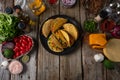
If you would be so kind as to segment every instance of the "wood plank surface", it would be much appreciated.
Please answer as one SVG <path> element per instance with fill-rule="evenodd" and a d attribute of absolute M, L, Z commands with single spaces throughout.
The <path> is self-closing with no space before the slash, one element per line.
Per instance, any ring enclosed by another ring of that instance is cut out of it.
<path fill-rule="evenodd" d="M 86 41 L 87 40 L 89 39 L 85 37 L 88 37 L 88 35 L 85 35 L 83 42 L 84 46 L 83 44 L 82 50 L 83 64 L 83 72 L 84 70 L 83 74 L 84 73 L 83 77 L 84 79 L 82 80 L 92 80 L 90 79 L 95 80 L 106 80 L 105 76 L 106 74 L 105 70 L 102 64 L 103 63 L 96 63 L 93 57 L 95 57 L 93 56 L 97 53 L 99 52 L 97 52 L 90 48 L 90 47 Z"/>
<path fill-rule="evenodd" d="M 47 5 L 46 2 L 47 7 L 46 11 L 38 17 L 33 14 L 30 9 L 26 6 L 25 6 L 24 10 L 31 18 L 33 20 L 36 22 L 36 25 L 30 28 L 33 30 L 29 33 L 26 34 L 29 35 L 33 38 L 35 43 L 34 46 L 33 50 L 30 52 L 29 57 L 30 55 L 30 60 L 27 64 L 23 64 L 24 68 L 24 70 L 21 74 L 17 75 L 14 75 L 10 74 L 8 70 L 4 70 L 0 68 L 0 80 L 120 80 L 120 63 L 117 63 L 117 68 L 116 66 L 115 70 L 109 70 L 104 67 L 102 63 L 96 63 L 93 57 L 98 52 L 92 49 L 91 48 L 88 43 L 88 33 L 84 33 L 83 32 L 84 36 L 80 42 L 79 47 L 77 47 L 75 51 L 70 54 L 61 56 L 54 55 L 45 50 L 41 43 L 40 38 L 40 32 L 41 24 L 48 18 L 54 15 L 62 14 L 65 15 L 69 16 L 76 20 L 83 28 L 84 21 L 89 18 L 91 17 L 91 15 L 87 12 L 86 11 L 80 3 L 81 3 L 80 0 L 77 0 L 77 4 L 72 8 L 67 8 L 63 7 L 61 0 L 59 0 L 59 2 L 57 5 L 57 6 L 52 7 Z M 2 3 L 2 8 L 0 8 L 0 11 L 4 11 L 5 7 L 9 6 L 12 7 L 13 7 L 14 3 L 15 0 L 0 0 L 1 5 Z M 4 60 L 0 53 L 0 63 Z M 48 0 L 43 0 L 46 1 Z M 19 60 L 21 61 L 20 58 Z M 93 17 L 93 14 L 92 16 Z"/>
<path fill-rule="evenodd" d="M 27 3 L 23 10 L 24 12 L 30 16 L 31 20 L 35 21 L 36 23 L 36 25 L 34 26 L 28 26 L 32 28 L 30 29 L 32 29 L 30 33 L 25 33 L 30 36 L 34 39 L 34 45 L 33 50 L 29 53 L 30 59 L 30 61 L 28 63 L 24 64 L 23 63 L 24 69 L 24 71 L 19 75 L 11 75 L 11 80 L 36 80 L 36 64 L 37 66 L 36 61 L 37 61 L 36 57 L 38 49 L 38 44 L 37 46 L 38 40 L 37 36 L 38 28 L 38 17 L 34 15 L 33 14 L 30 9 L 29 10 Z"/>
<path fill-rule="evenodd" d="M 8 1 L 10 0 L 0 0 L 1 9 L 0 12 L 4 12 L 4 11 L 7 6 L 12 7 L 13 5 L 13 0 Z M 5 69 L 0 68 L 0 80 L 9 80 L 10 79 L 10 75 L 8 70 L 3 70 Z M 2 55 L 1 53 L 0 55 L 0 65 L 1 63 L 1 62 L 5 60 L 2 56 Z M 0 49 L 0 54 L 1 52 L 1 51 Z M 0 47 L 1 48 L 1 45 Z"/>
<path fill-rule="evenodd" d="M 76 51 L 74 51 L 70 54 L 62 56 L 60 56 L 60 80 L 82 80 L 82 64 L 81 66 L 82 62 L 82 58 L 81 53 L 82 55 L 81 50 L 81 42 L 83 41 L 80 41 L 79 47 L 76 47 L 78 48 L 74 50 Z M 80 23 L 80 10 L 79 5 L 80 7 L 80 2 L 81 1 L 77 0 L 77 4 L 72 8 L 65 8 L 62 4 L 62 3 L 61 1 L 60 8 L 60 14 L 66 15 L 71 17 L 76 20 L 76 21 Z"/>
<path fill-rule="evenodd" d="M 38 58 L 37 56 L 38 60 L 37 61 L 38 66 L 37 64 L 37 80 L 59 80 L 59 56 L 55 55 L 52 54 L 48 52 L 48 51 L 44 49 L 40 41 L 39 42 L 39 43 Z M 42 22 L 45 22 L 43 21 L 50 17 L 54 15 L 58 15 L 59 13 L 59 2 L 58 5 L 54 7 L 50 6 L 49 7 L 46 3 L 47 7 L 47 9 L 44 13 L 40 15 L 40 18 L 39 25 L 41 25 Z M 38 27 L 40 28 L 41 26 Z M 40 34 L 39 32 L 38 35 Z"/>
<path fill-rule="evenodd" d="M 120 75 L 119 77 L 120 73 L 120 63 L 117 63 L 117 64 L 114 70 L 107 70 L 107 74 L 106 77 L 107 79 L 105 80 L 120 80 Z"/>
<path fill-rule="evenodd" d="M 103 65 L 102 67 L 102 63 L 96 63 L 94 59 L 94 55 L 97 53 L 100 53 L 98 52 L 97 52 L 90 47 L 89 45 L 89 41 L 88 40 L 89 34 L 88 33 L 84 33 L 84 37 L 82 41 L 83 41 L 82 44 L 82 59 L 83 63 L 82 61 L 83 65 L 82 63 L 83 67 L 83 80 L 106 80 L 106 70 L 105 72 Z M 89 12 L 86 11 L 82 5 L 81 5 L 80 9 L 81 13 L 81 23 L 83 28 L 84 22 L 85 20 L 90 18 L 94 18 L 96 16 L 94 15 L 90 15 Z"/>

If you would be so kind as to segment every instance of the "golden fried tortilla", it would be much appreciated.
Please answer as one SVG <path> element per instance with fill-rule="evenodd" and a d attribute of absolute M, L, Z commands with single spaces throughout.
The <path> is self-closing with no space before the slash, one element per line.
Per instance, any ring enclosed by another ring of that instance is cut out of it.
<path fill-rule="evenodd" d="M 63 26 L 66 32 L 67 31 L 76 41 L 78 37 L 78 31 L 76 27 L 74 27 L 76 26 L 70 23 L 67 23 L 63 25 Z"/>
<path fill-rule="evenodd" d="M 51 34 L 49 38 L 47 43 L 50 49 L 55 52 L 62 52 L 63 50 L 62 46 L 58 40 L 57 40 L 53 34 Z"/>
<path fill-rule="evenodd" d="M 61 44 L 63 48 L 67 48 L 68 47 L 68 43 L 64 36 L 63 35 L 59 29 L 56 33 L 55 31 L 55 36 L 57 39 Z"/>
<path fill-rule="evenodd" d="M 62 27 L 63 24 L 67 22 L 67 19 L 63 18 L 59 18 L 59 17 L 55 19 L 53 24 L 51 25 L 51 29 L 52 33 L 53 33 L 59 29 L 61 27 Z"/>
<path fill-rule="evenodd" d="M 43 25 L 42 30 L 42 34 L 47 38 L 50 32 L 51 28 L 51 23 L 52 23 L 54 19 L 50 19 L 46 21 Z"/>
<path fill-rule="evenodd" d="M 67 41 L 68 42 L 68 46 L 71 47 L 72 46 L 74 42 L 74 38 L 69 35 L 65 30 L 60 30 L 63 35 Z"/>

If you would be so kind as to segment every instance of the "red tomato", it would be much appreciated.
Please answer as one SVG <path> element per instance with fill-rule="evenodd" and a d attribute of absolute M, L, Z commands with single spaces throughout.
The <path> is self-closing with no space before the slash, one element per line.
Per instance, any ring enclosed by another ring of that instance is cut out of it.
<path fill-rule="evenodd" d="M 29 46 L 32 46 L 32 42 L 29 42 Z"/>
<path fill-rule="evenodd" d="M 28 37 L 27 40 L 30 42 L 32 42 L 31 38 Z"/>
<path fill-rule="evenodd" d="M 23 43 L 21 43 L 22 47 L 23 47 L 27 46 Z"/>
<path fill-rule="evenodd" d="M 23 42 L 21 38 L 19 41 L 19 44 Z"/>
<path fill-rule="evenodd" d="M 14 50 L 15 52 L 20 50 L 19 47 L 15 46 Z"/>
<path fill-rule="evenodd" d="M 14 50 L 15 54 L 15 57 L 17 57 L 21 55 L 27 53 L 25 52 L 29 51 L 32 45 L 32 39 L 27 36 L 22 36 L 14 38 L 15 46 Z"/>
<path fill-rule="evenodd" d="M 17 58 L 20 54 L 20 52 L 17 52 L 15 55 Z"/>
<path fill-rule="evenodd" d="M 20 43 L 17 42 L 15 46 L 20 47 Z"/>
<path fill-rule="evenodd" d="M 21 54 L 23 54 L 25 52 L 21 50 L 20 53 Z"/>
<path fill-rule="evenodd" d="M 26 45 L 24 46 L 28 45 L 28 42 L 24 42 L 22 43 Z"/>
<path fill-rule="evenodd" d="M 26 42 L 26 40 L 24 39 L 22 39 L 22 42 Z"/>
<path fill-rule="evenodd" d="M 21 50 L 25 49 L 21 46 L 20 49 Z"/>
<path fill-rule="evenodd" d="M 29 45 L 28 48 L 29 50 L 31 47 L 31 45 Z"/>

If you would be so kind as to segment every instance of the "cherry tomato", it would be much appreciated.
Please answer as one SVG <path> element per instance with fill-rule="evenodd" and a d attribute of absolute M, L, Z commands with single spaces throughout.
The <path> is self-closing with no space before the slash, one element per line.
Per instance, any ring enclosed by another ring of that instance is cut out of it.
<path fill-rule="evenodd" d="M 23 47 L 27 46 L 22 42 L 21 45 Z"/>
<path fill-rule="evenodd" d="M 24 42 L 22 43 L 26 45 L 24 46 L 28 45 L 28 42 Z"/>
<path fill-rule="evenodd" d="M 18 41 L 15 45 L 15 46 L 20 47 L 20 43 Z"/>
<path fill-rule="evenodd" d="M 16 51 L 19 51 L 19 49 L 16 45 L 15 48 L 12 50 Z"/>
<path fill-rule="evenodd" d="M 15 55 L 17 58 L 20 54 L 20 52 L 17 52 Z"/>
<path fill-rule="evenodd" d="M 29 42 L 29 45 L 32 46 L 32 42 Z"/>
<path fill-rule="evenodd" d="M 31 47 L 31 45 L 28 45 L 28 49 L 32 48 Z"/>
<path fill-rule="evenodd" d="M 25 53 L 21 50 L 20 53 L 21 54 Z"/>
<path fill-rule="evenodd" d="M 31 38 L 28 37 L 27 40 L 30 42 L 32 42 Z"/>
<path fill-rule="evenodd" d="M 17 55 L 17 57 L 21 55 L 27 53 L 25 52 L 29 51 L 32 46 L 32 39 L 30 37 L 26 36 L 22 36 L 14 38 L 15 46 L 14 50 L 15 54 L 16 57 Z"/>
<path fill-rule="evenodd" d="M 21 50 L 25 49 L 21 46 L 20 49 Z"/>

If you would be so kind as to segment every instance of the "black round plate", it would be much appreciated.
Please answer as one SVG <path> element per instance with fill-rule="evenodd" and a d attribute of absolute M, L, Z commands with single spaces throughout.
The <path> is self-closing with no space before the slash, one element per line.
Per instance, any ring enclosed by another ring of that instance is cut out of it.
<path fill-rule="evenodd" d="M 80 43 L 81 42 L 82 32 L 83 32 L 81 27 L 77 21 L 76 21 L 72 18 L 68 16 L 64 15 L 54 15 L 56 16 L 52 16 L 44 21 L 41 25 L 40 32 L 40 39 L 43 46 L 48 52 L 56 55 L 61 55 L 68 54 L 75 50 Z M 69 21 L 66 23 L 71 23 L 75 25 L 78 30 L 78 34 L 79 34 L 78 38 L 72 46 L 65 49 L 64 50 L 63 52 L 55 52 L 51 50 L 50 49 L 48 46 L 47 42 L 48 38 L 45 38 L 42 34 L 42 29 L 44 22 L 45 22 L 49 19 L 55 19 L 56 18 L 59 17 L 67 19 Z"/>

